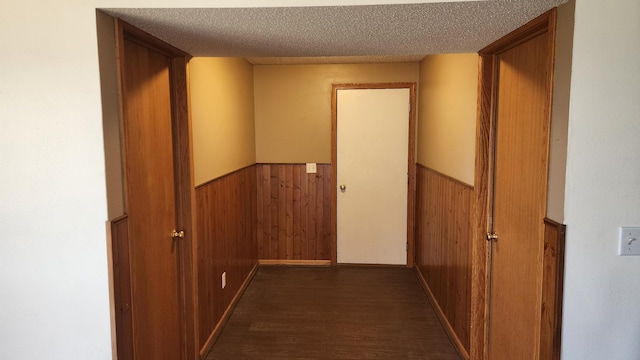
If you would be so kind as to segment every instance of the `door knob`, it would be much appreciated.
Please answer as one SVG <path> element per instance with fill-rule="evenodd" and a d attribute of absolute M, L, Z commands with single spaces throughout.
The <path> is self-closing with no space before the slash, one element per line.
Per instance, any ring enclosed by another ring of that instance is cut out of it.
<path fill-rule="evenodd" d="M 185 232 L 183 230 L 179 231 L 174 230 L 171 232 L 171 236 L 173 239 L 184 238 L 185 234 Z"/>
<path fill-rule="evenodd" d="M 486 237 L 487 241 L 492 241 L 497 242 L 498 240 L 498 234 L 496 233 L 487 233 Z"/>
<path fill-rule="evenodd" d="M 339 187 L 342 192 L 345 192 L 346 190 L 346 185 L 343 184 L 342 183 Z"/>

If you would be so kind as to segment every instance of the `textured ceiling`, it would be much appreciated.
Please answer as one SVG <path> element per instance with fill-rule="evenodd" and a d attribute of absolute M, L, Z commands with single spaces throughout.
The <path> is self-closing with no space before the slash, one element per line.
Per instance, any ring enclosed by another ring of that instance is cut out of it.
<path fill-rule="evenodd" d="M 475 52 L 531 19 L 567 0 L 489 0 L 483 1 L 390 5 L 308 7 L 232 8 L 129 9 L 102 9 L 140 28 L 195 56 L 222 56 L 245 57 L 254 63 L 339 63 L 401 61 L 418 61 L 427 54 Z"/>

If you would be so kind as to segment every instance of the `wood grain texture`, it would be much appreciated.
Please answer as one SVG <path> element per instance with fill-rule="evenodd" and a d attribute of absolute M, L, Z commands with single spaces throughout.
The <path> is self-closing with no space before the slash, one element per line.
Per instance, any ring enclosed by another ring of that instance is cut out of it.
<path fill-rule="evenodd" d="M 494 117 L 495 105 L 493 99 L 495 95 L 495 56 L 490 54 L 480 54 L 479 68 L 478 117 L 476 129 L 476 153 L 473 204 L 473 217 L 471 253 L 471 283 L 470 358 L 484 360 L 488 358 L 487 350 L 488 336 L 488 289 L 489 281 L 488 277 L 490 266 L 489 246 L 486 240 L 486 234 L 490 227 L 491 202 L 493 191 L 492 183 L 493 160 L 495 125 Z"/>
<path fill-rule="evenodd" d="M 565 242 L 566 226 L 545 218 L 543 269 L 542 300 L 540 342 L 540 354 L 539 359 L 559 360 L 561 347 L 561 333 L 563 290 L 564 266 Z"/>
<path fill-rule="evenodd" d="M 137 344 L 133 350 L 140 357 L 198 359 L 196 341 L 197 323 L 195 287 L 193 210 L 195 196 L 192 178 L 192 166 L 187 65 L 190 55 L 121 20 L 116 18 L 116 49 L 118 60 L 123 146 L 123 162 L 125 170 L 125 204 L 129 226 L 128 241 L 131 278 L 131 303 L 134 320 L 133 343 Z M 161 283 L 150 297 L 155 298 L 150 305 L 144 294 L 144 287 L 135 284 L 155 282 Z M 184 231 L 186 235 L 179 243 L 165 242 L 167 235 L 174 227 Z M 170 214 L 174 218 L 162 225 L 152 224 L 149 231 L 149 219 Z M 179 312 L 176 326 L 166 324 L 167 319 L 159 320 L 175 311 Z M 165 303 L 174 299 L 173 286 L 177 288 L 178 305 Z M 168 349 L 175 340 L 179 342 L 179 350 Z M 165 324 L 148 325 L 144 321 L 164 321 Z M 162 256 L 153 255 L 159 249 L 165 250 Z M 161 186 L 155 185 L 164 182 L 165 190 L 157 191 Z M 143 313 L 136 314 L 136 304 Z M 173 187 L 169 194 L 165 188 Z M 149 317 L 148 311 L 155 312 Z M 168 263 L 172 267 L 167 271 Z"/>
<path fill-rule="evenodd" d="M 496 117 L 495 160 L 492 232 L 498 235 L 498 241 L 492 241 L 489 338 L 489 359 L 517 358 L 522 359 L 539 359 L 540 320 L 542 283 L 542 261 L 544 249 L 544 233 L 543 220 L 546 214 L 549 145 L 550 109 L 549 85 L 553 63 L 549 49 L 549 33 L 545 31 L 516 46 L 498 54 L 498 81 Z"/>
<path fill-rule="evenodd" d="M 116 324 L 117 358 L 124 360 L 134 360 L 133 343 L 133 328 L 131 308 L 131 285 L 128 230 L 128 217 L 124 215 L 110 222 L 113 263 L 114 301 Z"/>
<path fill-rule="evenodd" d="M 257 246 L 259 259 L 270 260 L 331 260 L 331 220 L 333 216 L 331 206 L 331 167 L 327 164 L 317 164 L 317 174 L 306 174 L 306 164 L 256 164 L 257 192 Z"/>
<path fill-rule="evenodd" d="M 265 359 L 424 359 L 455 360 L 460 359 L 434 313 L 412 270 L 404 267 L 335 266 L 331 267 L 261 266 L 246 291 L 218 340 L 204 360 Z"/>
<path fill-rule="evenodd" d="M 196 222 L 198 238 L 198 275 L 199 350 L 203 350 L 215 328 L 257 262 L 257 250 L 255 226 L 256 220 L 256 174 L 254 166 L 250 166 L 202 185 L 196 188 Z M 222 272 L 226 272 L 226 289 L 221 288 Z"/>
<path fill-rule="evenodd" d="M 474 188 L 418 164 L 417 170 L 416 243 L 416 266 L 419 273 L 440 310 L 452 333 L 450 335 L 465 358 L 469 358 L 470 340 L 471 286 L 471 243 L 472 239 L 471 222 L 471 213 Z"/>
<path fill-rule="evenodd" d="M 480 58 L 478 118 L 476 149 L 476 165 L 474 206 L 472 261 L 472 284 L 471 345 L 470 354 L 473 359 L 485 360 L 490 358 L 489 349 L 490 300 L 490 287 L 489 275 L 492 269 L 490 252 L 492 247 L 486 240 L 486 234 L 495 230 L 493 226 L 493 202 L 495 186 L 493 176 L 496 168 L 495 153 L 497 108 L 499 56 L 504 53 L 542 34 L 547 33 L 547 51 L 550 67 L 544 71 L 546 76 L 553 79 L 553 56 L 555 47 L 555 32 L 556 10 L 553 9 L 495 42 L 479 52 Z M 551 80 L 546 84 L 547 98 L 551 99 L 553 84 Z M 535 357 L 538 350 L 537 344 L 527 354 Z M 532 59 L 538 54 L 531 54 Z M 522 192 L 522 184 L 518 191 Z M 543 110 L 548 113 L 550 108 Z M 544 195 L 541 201 L 546 201 Z M 508 356 L 520 356 L 511 354 Z"/>
<path fill-rule="evenodd" d="M 183 324 L 184 350 L 187 359 L 198 359 L 198 320 L 198 299 L 196 295 L 197 289 L 197 255 L 196 248 L 197 231 L 195 226 L 196 198 L 194 183 L 193 156 L 191 131 L 192 127 L 189 109 L 188 56 L 181 57 L 173 57 L 171 63 L 173 126 L 173 144 L 175 163 L 176 215 L 176 228 L 184 231 L 185 235 L 178 250 L 179 262 L 181 277 L 181 291 L 184 319 Z"/>
<path fill-rule="evenodd" d="M 117 21 L 123 116 L 122 121 L 126 199 L 129 230 L 128 234 L 131 277 L 131 306 L 133 330 L 133 346 L 134 358 L 173 359 L 189 359 L 186 328 L 191 328 L 192 318 L 187 317 L 187 305 L 183 283 L 184 277 L 180 267 L 182 243 L 177 243 L 170 236 L 172 229 L 176 229 L 178 208 L 177 200 L 180 196 L 174 178 L 177 169 L 174 165 L 178 158 L 174 152 L 173 124 L 176 120 L 171 89 L 175 89 L 177 85 L 172 77 L 172 56 L 169 49 L 158 50 L 161 44 L 148 42 L 138 32 Z"/>

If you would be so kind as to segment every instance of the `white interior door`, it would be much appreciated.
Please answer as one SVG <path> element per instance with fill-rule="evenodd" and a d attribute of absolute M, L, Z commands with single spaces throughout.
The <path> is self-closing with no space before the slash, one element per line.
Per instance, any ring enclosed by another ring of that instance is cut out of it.
<path fill-rule="evenodd" d="M 337 89 L 337 263 L 379 264 L 407 264 L 407 205 L 408 183 L 408 145 L 410 98 L 410 89 Z"/>

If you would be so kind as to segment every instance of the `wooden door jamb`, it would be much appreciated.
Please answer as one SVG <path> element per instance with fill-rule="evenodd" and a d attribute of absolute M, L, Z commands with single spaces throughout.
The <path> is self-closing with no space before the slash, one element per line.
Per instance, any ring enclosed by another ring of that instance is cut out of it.
<path fill-rule="evenodd" d="M 492 175 L 494 171 L 495 151 L 495 134 L 496 126 L 495 117 L 497 94 L 497 55 L 523 43 L 545 32 L 549 32 L 551 56 L 553 62 L 555 46 L 555 31 L 557 10 L 555 7 L 479 51 L 479 71 L 478 114 L 476 132 L 476 153 L 473 210 L 471 262 L 471 303 L 470 326 L 470 358 L 476 360 L 488 360 L 489 322 L 490 252 L 490 248 L 487 244 L 486 235 L 491 226 L 491 219 L 493 190 Z M 547 89 L 550 97 L 553 89 L 553 73 Z"/>

